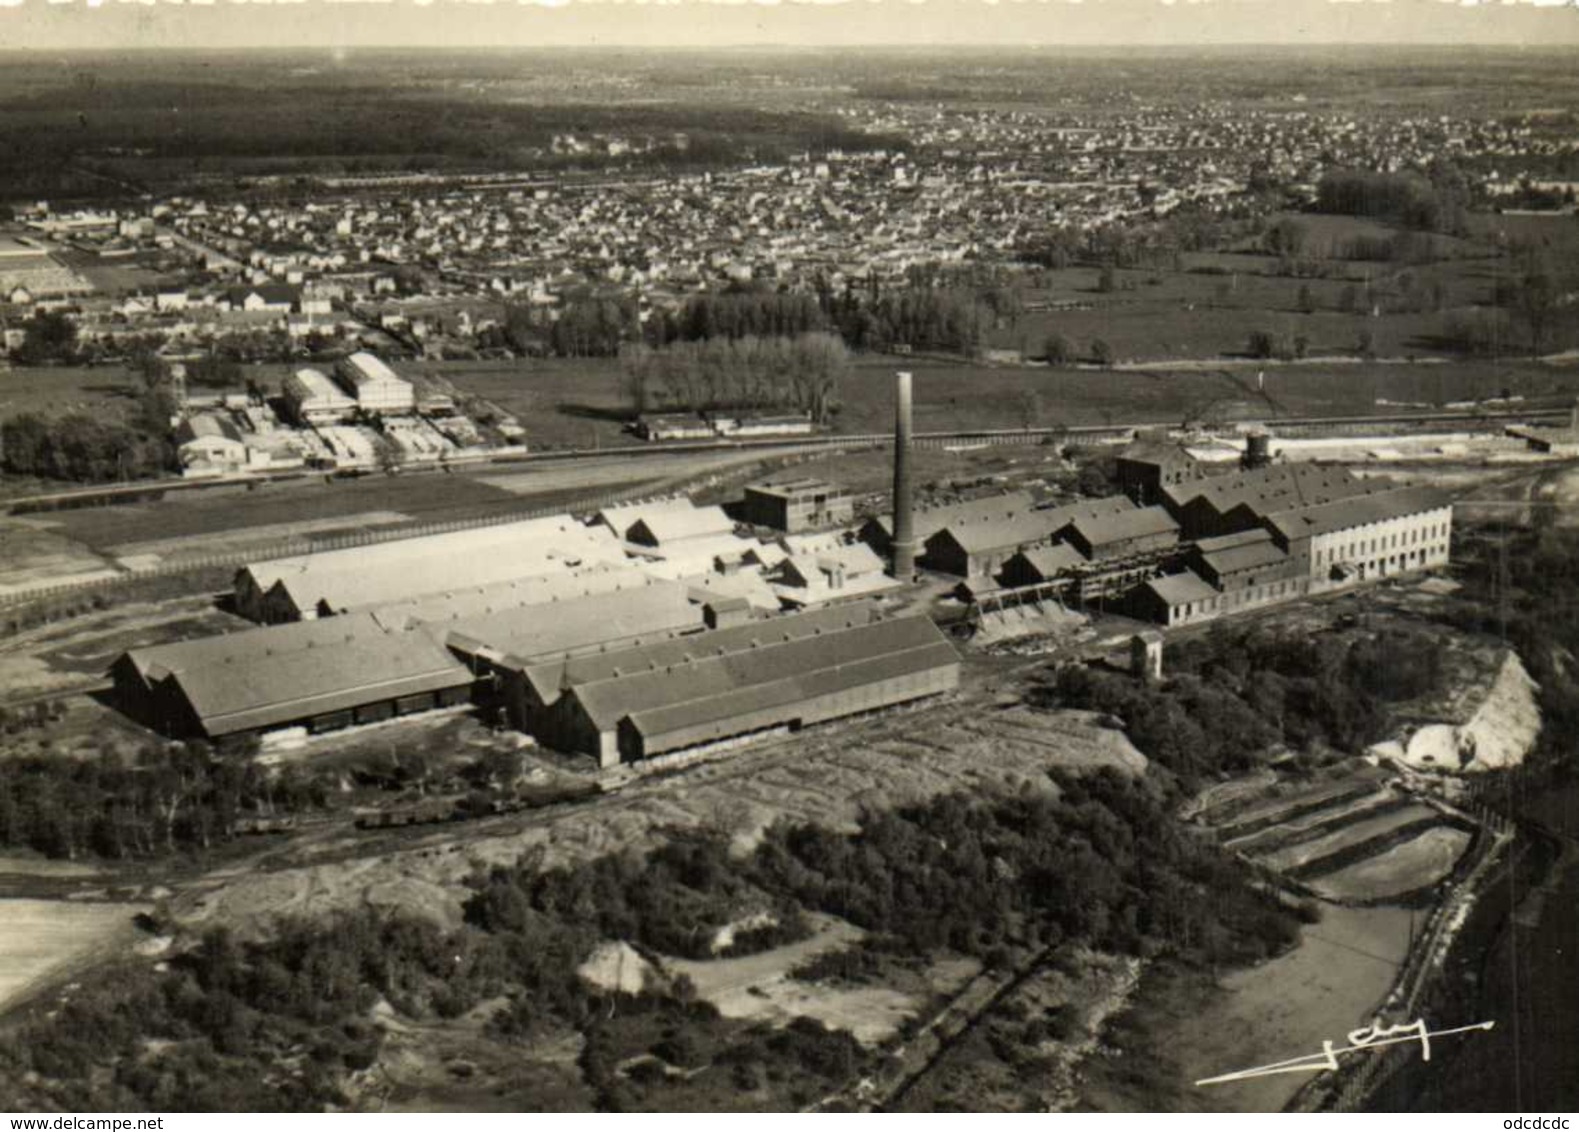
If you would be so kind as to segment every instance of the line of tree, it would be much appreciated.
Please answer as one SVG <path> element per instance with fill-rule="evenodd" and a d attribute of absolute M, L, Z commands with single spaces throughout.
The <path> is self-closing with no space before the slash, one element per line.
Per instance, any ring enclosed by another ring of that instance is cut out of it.
<path fill-rule="evenodd" d="M 1245 772 L 1260 765 L 1268 750 L 1280 743 L 1302 749 L 1329 748 L 1357 753 L 1384 735 L 1388 704 L 1427 694 L 1441 685 L 1441 653 L 1426 633 L 1390 631 L 1357 641 L 1335 633 L 1293 638 L 1257 627 L 1245 629 L 1216 625 L 1204 638 L 1181 647 L 1174 661 L 1175 676 L 1159 688 L 1141 686 L 1130 678 L 1081 665 L 1064 666 L 1032 699 L 1036 702 L 1099 711 L 1118 716 L 1135 745 L 1192 791 L 1215 776 Z"/>
<path fill-rule="evenodd" d="M 156 476 L 176 468 L 175 449 L 170 437 L 171 405 L 167 394 L 150 393 L 139 412 L 121 421 L 86 412 L 74 412 L 54 418 L 31 412 L 18 415 L 0 423 L 0 468 L 9 473 L 81 483 L 99 483 Z"/>
<path fill-rule="evenodd" d="M 204 743 L 164 745 L 154 743 L 127 757 L 104 754 L 91 759 L 53 755 L 0 759 L 0 847 L 24 847 L 57 859 L 99 858 L 128 859 L 210 848 L 234 835 L 237 822 L 246 817 L 291 813 L 325 805 L 330 790 L 321 778 L 291 767 L 272 774 L 250 758 L 218 755 Z"/>
<path fill-rule="evenodd" d="M 849 368 L 849 353 L 837 336 L 813 331 L 789 337 L 722 337 L 696 341 L 679 341 L 655 348 L 640 344 L 628 346 L 621 354 L 625 386 L 632 408 L 638 414 L 659 407 L 689 412 L 715 408 L 789 410 L 808 413 L 813 421 L 823 424 L 836 410 L 839 387 Z"/>
<path fill-rule="evenodd" d="M 78 361 L 80 356 L 77 325 L 74 319 L 63 311 L 39 311 L 23 323 L 24 340 L 12 351 L 13 360 L 23 365 L 72 364 Z"/>
<path fill-rule="evenodd" d="M 1373 218 L 1420 231 L 1460 232 L 1465 227 L 1465 211 L 1462 190 L 1451 176 L 1445 173 L 1435 179 L 1416 173 L 1395 173 L 1350 169 L 1328 171 L 1318 182 L 1315 207 L 1319 212 Z"/>
<path fill-rule="evenodd" d="M 748 337 L 763 338 L 790 337 L 830 329 L 830 322 L 823 301 L 813 294 L 772 291 L 726 292 L 693 296 L 676 312 L 665 312 L 649 337 L 656 346 L 678 341 L 703 341 L 721 337 L 733 339 Z"/>

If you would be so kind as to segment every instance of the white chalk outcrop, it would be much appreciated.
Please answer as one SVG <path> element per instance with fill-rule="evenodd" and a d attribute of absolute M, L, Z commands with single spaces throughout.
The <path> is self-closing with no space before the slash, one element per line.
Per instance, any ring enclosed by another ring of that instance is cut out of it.
<path fill-rule="evenodd" d="M 1538 686 L 1526 671 L 1516 652 L 1508 650 L 1496 675 L 1468 720 L 1460 724 L 1434 723 L 1422 726 L 1404 739 L 1375 744 L 1370 750 L 1379 756 L 1399 761 L 1414 769 L 1451 773 L 1475 773 L 1518 766 L 1533 748 L 1542 726 L 1537 697 Z"/>

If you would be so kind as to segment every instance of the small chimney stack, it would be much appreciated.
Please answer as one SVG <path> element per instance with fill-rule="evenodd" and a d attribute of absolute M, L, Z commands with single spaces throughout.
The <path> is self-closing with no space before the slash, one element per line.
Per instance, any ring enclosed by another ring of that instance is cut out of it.
<path fill-rule="evenodd" d="M 912 373 L 899 371 L 896 375 L 896 398 L 892 544 L 891 576 L 902 581 L 910 581 L 914 573 L 915 548 L 911 472 L 912 406 Z"/>

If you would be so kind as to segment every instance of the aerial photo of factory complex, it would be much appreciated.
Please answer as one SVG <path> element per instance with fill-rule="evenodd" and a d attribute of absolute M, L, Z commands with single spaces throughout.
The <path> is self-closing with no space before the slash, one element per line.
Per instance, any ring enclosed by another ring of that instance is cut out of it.
<path fill-rule="evenodd" d="M 127 651 L 112 666 L 117 702 L 129 716 L 167 735 L 220 739 L 294 729 L 317 733 L 475 701 L 547 748 L 591 756 L 603 767 L 741 742 L 946 693 L 960 684 L 960 654 L 926 602 L 940 598 L 975 624 L 1039 608 L 1097 609 L 1167 629 L 1447 563 L 1453 511 L 1444 493 L 1309 463 L 1272 463 L 1264 437 L 1252 437 L 1236 467 L 1213 473 L 1174 440 L 1142 436 L 1116 460 L 1120 495 L 1049 503 L 1015 490 L 927 508 L 913 503 L 909 374 L 898 378 L 892 509 L 857 523 L 849 491 L 814 477 L 784 472 L 751 484 L 728 510 L 677 495 L 612 505 L 593 514 L 514 519 L 443 533 L 249 563 L 236 572 L 230 602 L 257 628 Z"/>

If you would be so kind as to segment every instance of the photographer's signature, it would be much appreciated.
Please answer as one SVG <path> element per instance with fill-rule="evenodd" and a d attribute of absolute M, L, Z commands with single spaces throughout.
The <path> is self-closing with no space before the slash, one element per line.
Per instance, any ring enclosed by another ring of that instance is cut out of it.
<path fill-rule="evenodd" d="M 1371 1025 L 1346 1033 L 1346 1046 L 1335 1046 L 1331 1040 L 1323 1040 L 1321 1052 L 1198 1080 L 1196 1086 L 1215 1085 L 1286 1073 L 1320 1072 L 1339 1069 L 1338 1055 L 1419 1041 L 1424 1062 L 1431 1060 L 1431 1038 L 1477 1031 L 1490 1031 L 1496 1023 L 1490 1021 L 1435 1031 L 1430 1030 L 1423 1018 L 1415 1021 L 1386 1026 L 1375 1020 Z"/>

